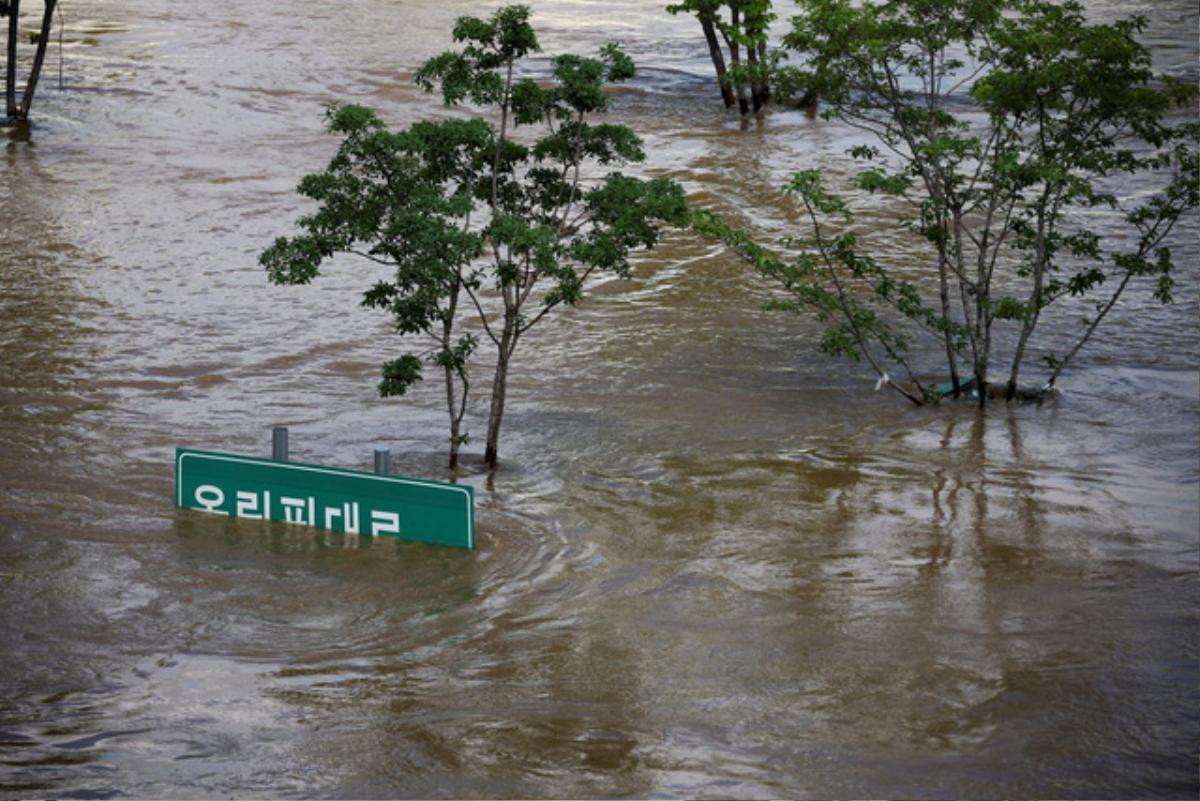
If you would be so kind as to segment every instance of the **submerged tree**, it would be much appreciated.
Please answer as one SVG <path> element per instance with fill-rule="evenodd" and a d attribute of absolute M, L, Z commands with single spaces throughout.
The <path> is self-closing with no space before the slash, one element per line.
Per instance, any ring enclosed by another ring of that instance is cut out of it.
<path fill-rule="evenodd" d="M 467 363 L 478 342 L 472 334 L 460 334 L 456 326 L 463 285 L 475 279 L 469 264 L 482 252 L 482 238 L 468 229 L 477 173 L 490 151 L 492 132 L 480 121 L 419 122 L 404 132 L 390 133 L 370 109 L 352 105 L 329 110 L 330 131 L 345 138 L 325 171 L 304 177 L 298 192 L 322 204 L 316 212 L 299 219 L 300 236 L 278 239 L 259 258 L 273 283 L 306 284 L 316 277 L 322 262 L 338 253 L 349 253 L 389 269 L 390 275 L 364 292 L 363 305 L 390 311 L 398 334 L 424 334 L 433 346 L 411 350 L 383 365 L 380 392 L 383 397 L 403 395 L 422 375 L 422 364 L 429 361 L 443 370 L 450 430 L 450 467 L 457 465 L 460 446 L 467 438 L 461 429 L 470 387 Z"/>
<path fill-rule="evenodd" d="M 630 252 L 655 246 L 661 223 L 684 224 L 687 212 L 681 187 L 669 178 L 645 180 L 611 171 L 589 175 L 584 169 L 644 160 L 640 139 L 626 126 L 589 121 L 609 108 L 603 85 L 632 79 L 635 65 L 616 45 L 605 45 L 596 59 L 564 54 L 553 59 L 550 85 L 515 76 L 518 61 L 540 48 L 525 6 L 499 8 L 488 21 L 468 16 L 458 19 L 452 37 L 466 46 L 434 57 L 418 71 L 417 80 L 428 91 L 439 90 L 447 105 L 468 101 L 499 116 L 499 129 L 491 126 L 490 157 L 475 174 L 475 198 L 482 211 L 479 231 L 487 251 L 464 286 L 486 336 L 497 348 L 485 450 L 485 464 L 495 467 L 511 362 L 523 337 L 553 309 L 578 302 L 589 279 L 604 271 L 628 277 Z M 533 129 L 524 143 L 513 138 L 517 128 Z M 499 310 L 489 314 L 486 306 L 498 300 Z"/>
<path fill-rule="evenodd" d="M 644 180 L 611 171 L 592 176 L 584 170 L 644 159 L 640 141 L 627 127 L 589 121 L 608 107 L 603 84 L 633 78 L 634 65 L 614 44 L 603 48 L 598 59 L 567 55 L 554 58 L 549 85 L 516 76 L 517 62 L 539 47 L 525 7 L 512 6 L 499 9 L 489 20 L 460 17 L 452 33 L 464 49 L 434 57 L 418 70 L 417 82 L 452 105 L 465 102 L 494 111 L 497 122 L 481 118 L 420 123 L 393 134 L 368 110 L 353 105 L 331 111 L 331 129 L 345 139 L 326 171 L 304 178 L 299 191 L 320 203 L 318 211 L 300 219 L 301 235 L 277 240 L 260 258 L 276 283 L 308 283 L 325 260 L 337 253 L 352 253 L 390 269 L 392 279 L 376 283 L 364 296 L 364 305 L 390 310 L 399 333 L 431 335 L 435 347 L 423 353 L 411 351 L 385 365 L 381 394 L 402 394 L 421 377 L 423 361 L 432 361 L 445 371 L 453 466 L 466 435 L 460 431 L 470 385 L 468 363 L 480 340 L 461 331 L 461 311 L 468 305 L 484 337 L 497 347 L 484 461 L 495 467 L 511 362 L 524 336 L 553 309 L 578 302 L 589 279 L 602 271 L 628 276 L 630 252 L 657 244 L 661 223 L 683 224 L 687 215 L 681 188 L 669 179 Z M 515 129 L 536 130 L 535 135 L 517 142 Z"/>
<path fill-rule="evenodd" d="M 44 0 L 40 34 L 37 38 L 35 55 L 26 87 L 18 104 L 17 97 L 17 49 L 20 0 L 0 0 L 0 19 L 8 17 L 6 48 L 5 91 L 6 109 L 5 124 L 14 124 L 27 120 L 41 72 L 50 35 L 50 31 L 57 0 Z"/>
<path fill-rule="evenodd" d="M 666 7 L 671 14 L 686 13 L 694 15 L 701 25 L 725 106 L 729 109 L 736 104 L 743 115 L 760 110 L 770 99 L 771 56 L 768 52 L 768 27 L 775 18 L 770 0 L 682 0 Z"/>
<path fill-rule="evenodd" d="M 1051 305 L 1067 297 L 1091 298 L 1094 312 L 1064 354 L 1044 356 L 1050 387 L 1134 283 L 1147 281 L 1156 300 L 1171 302 L 1174 263 L 1167 239 L 1177 221 L 1200 202 L 1196 123 L 1170 124 L 1171 112 L 1196 98 L 1195 87 L 1152 74 L 1148 50 L 1136 40 L 1146 21 L 1138 16 L 1111 25 L 1087 23 L 1079 3 L 1036 0 L 905 0 L 853 3 L 848 0 L 800 0 L 801 11 L 786 42 L 804 61 L 795 76 L 823 96 L 826 115 L 869 134 L 875 143 L 852 148 L 851 155 L 869 164 L 855 179 L 857 189 L 890 194 L 911 211 L 905 223 L 923 241 L 929 278 L 936 279 L 936 297 L 925 296 L 929 281 L 864 252 L 851 225 L 851 207 L 824 187 L 818 170 L 800 171 L 789 186 L 810 222 L 810 235 L 790 241 L 791 255 L 771 251 L 710 213 L 696 215 L 697 227 L 723 240 L 789 291 L 784 307 L 812 309 L 829 325 L 821 345 L 826 352 L 866 359 L 884 383 L 919 404 L 943 394 L 923 384 L 909 364 L 908 347 L 914 326 L 937 337 L 946 356 L 947 394 L 958 396 L 970 383 L 978 384 L 981 405 L 990 394 L 1012 399 L 1037 326 Z M 1011 326 L 1012 349 L 1001 384 L 988 384 L 995 361 L 996 324 Z M 1122 198 L 1113 188 L 1123 177 L 1163 175 L 1156 193 Z M 974 375 L 964 377 L 959 362 L 969 363 Z"/>

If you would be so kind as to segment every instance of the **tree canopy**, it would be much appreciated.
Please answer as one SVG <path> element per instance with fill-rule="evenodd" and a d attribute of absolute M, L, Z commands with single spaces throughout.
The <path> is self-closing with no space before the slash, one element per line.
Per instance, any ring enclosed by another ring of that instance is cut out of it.
<path fill-rule="evenodd" d="M 918 404 L 942 394 L 922 380 L 908 358 L 911 337 L 923 330 L 941 340 L 951 395 L 975 383 L 982 404 L 990 392 L 1012 399 L 1038 323 L 1054 303 L 1070 297 L 1091 299 L 1094 311 L 1073 343 L 1044 357 L 1047 384 L 1054 382 L 1134 282 L 1150 282 L 1156 299 L 1170 303 L 1175 270 L 1168 237 L 1179 219 L 1198 204 L 1197 124 L 1173 122 L 1173 112 L 1196 99 L 1196 87 L 1153 74 L 1148 49 L 1136 40 L 1146 21 L 1136 16 L 1111 24 L 1089 24 L 1079 3 L 1036 0 L 905 0 L 853 3 L 848 0 L 802 0 L 785 43 L 797 58 L 792 79 L 817 90 L 823 99 L 823 114 L 869 134 L 872 141 L 850 151 L 864 165 L 854 180 L 856 190 L 889 195 L 908 212 L 902 224 L 923 242 L 928 275 L 938 288 L 931 298 L 926 277 L 912 277 L 882 254 L 866 253 L 853 224 L 853 211 L 813 168 L 799 171 L 787 187 L 809 218 L 809 234 L 787 241 L 782 251 L 762 246 L 711 214 L 698 213 L 697 227 L 720 238 L 787 290 L 786 307 L 812 309 L 829 324 L 821 345 L 827 352 L 867 360 L 883 381 Z M 995 361 L 996 327 L 1006 327 L 1011 343 L 1002 391 L 988 383 Z M 1156 193 L 1121 196 L 1113 180 L 1130 175 L 1160 176 Z M 1093 211 L 1103 211 L 1114 224 L 1095 228 Z M 962 376 L 959 363 L 970 364 L 974 375 Z"/>
<path fill-rule="evenodd" d="M 433 347 L 408 351 L 384 365 L 381 394 L 401 395 L 422 376 L 422 365 L 431 361 L 444 370 L 450 419 L 451 465 L 457 460 L 470 381 L 469 361 L 482 339 L 496 348 L 484 462 L 495 467 L 510 364 L 523 337 L 554 309 L 579 303 L 590 278 L 604 271 L 628 277 L 631 253 L 656 245 L 662 224 L 684 224 L 687 214 L 681 187 L 668 178 L 642 179 L 609 168 L 645 160 L 640 140 L 628 127 L 593 120 L 609 109 L 605 85 L 634 78 L 634 64 L 616 44 L 608 44 L 594 58 L 568 54 L 555 57 L 546 81 L 516 75 L 519 62 L 540 48 L 525 6 L 505 6 L 488 18 L 461 17 L 451 33 L 462 47 L 431 58 L 417 71 L 416 82 L 451 105 L 472 104 L 471 118 L 420 122 L 401 132 L 389 132 L 374 112 L 354 105 L 330 111 L 331 130 L 344 140 L 327 169 L 302 180 L 299 191 L 321 204 L 317 212 L 300 218 L 301 235 L 276 240 L 260 259 L 275 283 L 308 283 L 334 253 L 353 253 L 390 270 L 390 278 L 376 281 L 364 294 L 363 304 L 391 312 L 398 334 L 426 336 Z M 462 309 L 469 304 L 471 333 L 462 333 Z M 529 132 L 520 139 L 513 137 L 518 128 Z"/>

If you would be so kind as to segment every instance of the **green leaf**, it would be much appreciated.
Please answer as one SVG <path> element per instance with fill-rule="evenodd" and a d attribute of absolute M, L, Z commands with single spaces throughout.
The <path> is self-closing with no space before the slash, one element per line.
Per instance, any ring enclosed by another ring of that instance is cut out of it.
<path fill-rule="evenodd" d="M 382 369 L 382 379 L 379 385 L 379 393 L 381 397 L 403 396 L 411 386 L 422 379 L 422 367 L 420 359 L 412 354 L 405 354 L 399 358 L 383 364 Z"/>

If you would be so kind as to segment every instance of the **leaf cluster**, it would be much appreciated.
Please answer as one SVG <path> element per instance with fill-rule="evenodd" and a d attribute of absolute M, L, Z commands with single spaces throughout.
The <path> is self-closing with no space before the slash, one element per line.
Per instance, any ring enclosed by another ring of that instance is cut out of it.
<path fill-rule="evenodd" d="M 627 274 L 629 252 L 654 245 L 660 223 L 681 223 L 685 217 L 682 190 L 669 180 L 644 181 L 615 171 L 589 180 L 583 171 L 587 166 L 610 167 L 645 160 L 641 140 L 626 126 L 590 121 L 609 109 L 605 86 L 629 80 L 636 75 L 633 61 L 615 44 L 604 45 L 595 58 L 566 54 L 553 58 L 548 82 L 514 76 L 513 64 L 522 56 L 538 49 L 537 39 L 528 25 L 528 10 L 519 6 L 499 10 L 490 20 L 463 18 L 455 27 L 455 39 L 466 46 L 432 58 L 418 71 L 418 83 L 452 105 L 464 99 L 498 108 L 501 121 L 491 162 L 478 165 L 475 198 L 491 218 L 479 231 L 494 261 L 489 270 L 491 283 L 505 298 L 506 316 L 519 319 L 518 334 L 526 330 L 553 306 L 577 303 L 586 278 L 597 270 Z M 508 125 L 538 129 L 539 135 L 526 145 L 506 137 Z M 538 286 L 544 287 L 534 313 L 523 311 Z"/>
<path fill-rule="evenodd" d="M 517 60 L 540 49 L 536 35 L 529 23 L 530 9 L 526 6 L 514 5 L 499 8 L 489 20 L 465 16 L 457 19 L 452 32 L 453 41 L 466 43 L 462 51 L 447 51 L 426 62 L 415 75 L 416 83 L 428 92 L 438 85 L 448 106 L 468 100 L 481 107 L 503 103 L 505 90 L 505 70 Z"/>
<path fill-rule="evenodd" d="M 464 229 L 462 222 L 474 203 L 476 174 L 489 155 L 495 137 L 492 129 L 480 120 L 418 122 L 405 131 L 389 132 L 373 110 L 350 104 L 328 110 L 329 130 L 343 139 L 325 171 L 304 177 L 297 191 L 318 203 L 317 211 L 299 218 L 299 235 L 279 238 L 259 257 L 271 281 L 278 284 L 307 284 L 317 276 L 323 263 L 337 253 L 351 253 L 391 269 L 390 278 L 374 283 L 363 295 L 363 306 L 389 310 L 398 333 L 435 335 L 440 325 L 450 321 L 452 310 L 447 298 L 462 285 L 479 280 L 469 266 L 484 250 L 481 234 Z M 406 357 L 385 371 L 383 394 L 400 394 L 420 376 L 419 362 Z M 449 358 L 441 350 L 434 359 Z"/>

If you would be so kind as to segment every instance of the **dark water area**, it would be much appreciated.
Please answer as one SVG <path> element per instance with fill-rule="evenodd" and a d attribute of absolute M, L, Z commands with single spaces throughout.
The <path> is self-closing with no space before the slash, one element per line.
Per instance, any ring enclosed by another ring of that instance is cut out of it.
<path fill-rule="evenodd" d="M 580 307 L 548 320 L 513 369 L 500 471 L 489 478 L 472 455 L 459 479 L 476 490 L 479 548 L 465 551 L 218 518 L 173 509 L 172 458 L 176 445 L 267 456 L 271 425 L 290 426 L 293 459 L 368 470 L 374 444 L 390 446 L 399 473 L 444 479 L 444 410 L 435 381 L 400 400 L 377 398 L 378 364 L 399 350 L 384 317 L 357 306 L 370 272 L 359 262 L 338 261 L 311 287 L 271 287 L 256 256 L 305 209 L 294 184 L 332 154 L 322 107 L 345 100 L 373 105 L 394 127 L 446 113 L 410 83 L 419 61 L 446 47 L 452 18 L 494 7 L 464 0 L 198 5 L 156 0 L 65 2 L 62 91 L 53 47 L 29 129 L 0 137 L 0 797 L 928 797 L 1197 798 L 1200 778 L 1200 220 L 1186 219 L 1174 244 L 1181 275 L 1175 306 L 1155 308 L 1148 290 L 1135 291 L 1062 381 L 1063 395 L 1040 406 L 910 408 L 882 392 L 860 367 L 821 356 L 814 321 L 762 309 L 771 291 L 713 244 L 680 232 L 636 264 L 633 280 L 602 283 Z M 643 71 L 615 97 L 614 116 L 642 134 L 649 157 L 642 171 L 679 179 L 693 200 L 741 217 L 767 238 L 794 231 L 800 218 L 776 191 L 794 169 L 820 165 L 837 181 L 849 168 L 850 131 L 780 108 L 746 124 L 721 109 L 694 23 L 631 0 L 549 0 L 533 6 L 547 54 L 623 40 Z M 1141 12 L 1160 68 L 1196 81 L 1199 13 L 1194 2 L 1096 3 L 1088 7 L 1100 19 Z M 909 247 L 885 207 L 863 213 L 875 243 L 903 257 Z M 1038 348 L 1059 348 L 1089 310 L 1083 305 L 1046 329 Z M 479 396 L 467 425 L 481 442 L 487 406 Z"/>

